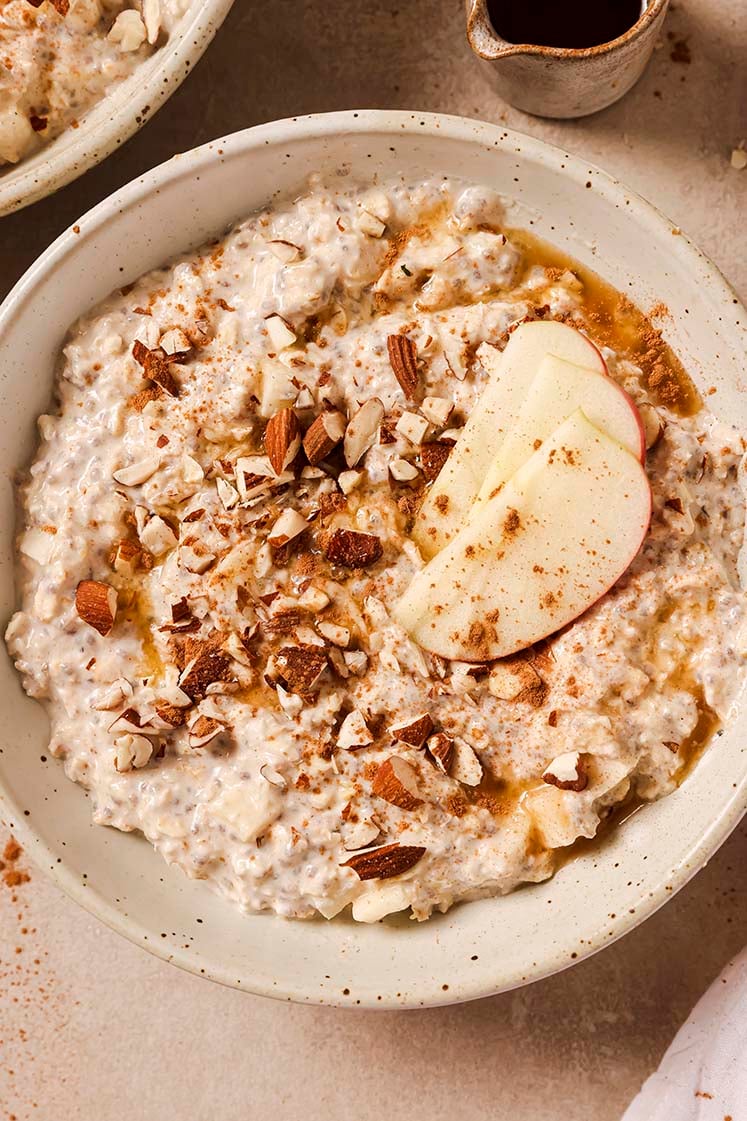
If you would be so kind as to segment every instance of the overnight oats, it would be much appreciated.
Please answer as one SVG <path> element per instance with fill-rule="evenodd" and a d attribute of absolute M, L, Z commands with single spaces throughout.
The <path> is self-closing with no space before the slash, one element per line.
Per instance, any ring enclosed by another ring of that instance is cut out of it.
<path fill-rule="evenodd" d="M 17 163 L 69 128 L 77 128 L 84 114 L 127 78 L 169 37 L 190 0 L 0 0 L 0 166 Z"/>
<path fill-rule="evenodd" d="M 20 607 L 5 636 L 27 692 L 45 703 L 51 722 L 51 750 L 90 795 L 97 824 L 142 832 L 168 862 L 209 883 L 245 910 L 330 918 L 350 907 L 360 922 L 410 908 L 414 918 L 550 876 L 569 846 L 615 823 L 615 809 L 673 792 L 729 711 L 742 680 L 746 606 L 738 571 L 744 528 L 743 437 L 711 415 L 650 322 L 603 282 L 508 222 L 498 195 L 488 189 L 436 179 L 343 190 L 315 180 L 303 198 L 250 217 L 222 239 L 118 291 L 72 328 L 60 364 L 55 412 L 40 418 L 41 447 L 20 486 Z"/>

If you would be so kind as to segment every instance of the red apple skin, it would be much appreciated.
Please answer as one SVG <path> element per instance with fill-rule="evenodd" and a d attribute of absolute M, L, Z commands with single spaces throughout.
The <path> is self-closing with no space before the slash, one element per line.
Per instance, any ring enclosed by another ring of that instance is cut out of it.
<path fill-rule="evenodd" d="M 601 370 L 606 376 L 610 376 L 608 367 L 605 359 L 600 349 L 594 341 L 587 335 L 584 332 L 580 331 L 579 332 L 589 344 L 591 348 L 595 351 L 602 369 Z M 578 328 L 574 328 L 573 329 L 578 330 Z"/>
<path fill-rule="evenodd" d="M 646 446 L 645 431 L 640 413 L 636 404 L 628 392 L 607 374 L 608 377 L 624 397 L 636 421 L 639 430 L 640 448 L 638 454 L 638 458 L 643 465 L 646 459 Z"/>
<path fill-rule="evenodd" d="M 632 411 L 638 425 L 640 436 L 640 447 L 639 458 L 641 463 L 645 463 L 646 455 L 646 449 L 645 432 L 638 408 L 630 395 L 615 379 L 611 377 L 606 361 L 600 349 L 594 341 L 583 332 L 577 332 L 581 334 L 595 352 L 604 375 L 610 379 L 624 396 Z M 577 330 L 577 328 L 571 328 Z"/>

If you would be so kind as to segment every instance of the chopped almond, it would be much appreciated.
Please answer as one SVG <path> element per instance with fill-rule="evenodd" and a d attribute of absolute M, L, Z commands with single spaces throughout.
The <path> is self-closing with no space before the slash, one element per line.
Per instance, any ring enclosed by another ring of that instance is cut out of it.
<path fill-rule="evenodd" d="M 191 748 L 199 748 L 205 746 L 220 735 L 224 731 L 226 726 L 220 721 L 214 718 L 203 715 L 199 715 L 195 721 L 189 726 L 189 743 Z"/>
<path fill-rule="evenodd" d="M 117 590 L 104 582 L 93 580 L 83 580 L 77 585 L 75 599 L 76 610 L 81 619 L 105 637 L 111 632 L 116 618 L 117 606 Z"/>
<path fill-rule="evenodd" d="M 179 679 L 179 687 L 189 696 L 194 699 L 204 696 L 209 685 L 218 682 L 224 682 L 232 680 L 231 661 L 228 655 L 221 650 L 218 645 L 210 641 L 198 642 L 196 652 L 186 664 Z M 188 642 L 189 638 L 182 641 Z"/>
<path fill-rule="evenodd" d="M 562 754 L 554 759 L 542 776 L 545 782 L 562 790 L 568 790 L 576 792 L 582 792 L 588 785 L 588 756 L 584 753 L 576 751 L 571 751 Z"/>
<path fill-rule="evenodd" d="M 433 481 L 439 474 L 448 459 L 452 446 L 449 442 L 435 441 L 420 446 L 420 460 L 423 473 L 427 481 Z"/>
<path fill-rule="evenodd" d="M 303 448 L 309 463 L 313 466 L 325 460 L 343 438 L 346 425 L 344 417 L 339 411 L 333 410 L 321 413 L 311 425 L 304 436 L 303 443 Z"/>
<path fill-rule="evenodd" d="M 372 792 L 388 802 L 404 810 L 411 811 L 423 804 L 423 800 L 418 796 L 417 774 L 412 766 L 404 759 L 395 755 L 380 764 L 372 782 Z"/>
<path fill-rule="evenodd" d="M 452 739 L 444 733 L 439 732 L 429 738 L 427 742 L 427 753 L 437 768 L 445 774 L 449 773 L 454 754 L 454 744 Z"/>
<path fill-rule="evenodd" d="M 284 647 L 279 650 L 275 658 L 275 662 L 278 672 L 283 679 L 287 688 L 291 692 L 303 695 L 310 694 L 318 684 L 327 664 L 327 659 L 323 650 L 308 644 L 295 647 Z"/>
<path fill-rule="evenodd" d="M 423 713 L 404 722 L 393 725 L 389 728 L 390 734 L 397 740 L 419 749 L 423 746 L 434 728 L 434 723 L 429 713 Z"/>
<path fill-rule="evenodd" d="M 391 367 L 407 399 L 413 400 L 417 389 L 419 378 L 417 364 L 417 350 L 416 345 L 407 335 L 398 335 L 387 336 L 387 348 Z"/>
<path fill-rule="evenodd" d="M 371 398 L 353 415 L 346 428 L 344 439 L 344 453 L 346 462 L 349 468 L 354 468 L 368 449 L 375 443 L 378 430 L 385 415 L 384 404 L 377 398 Z"/>
<path fill-rule="evenodd" d="M 293 408 L 284 408 L 275 413 L 270 419 L 265 430 L 265 449 L 273 469 L 278 476 L 290 465 L 299 449 L 301 440 L 299 423 Z"/>
<path fill-rule="evenodd" d="M 416 864 L 426 852 L 425 847 L 391 844 L 356 854 L 341 866 L 351 868 L 361 880 L 392 878 L 406 872 Z"/>
<path fill-rule="evenodd" d="M 327 559 L 333 563 L 349 568 L 363 568 L 373 564 L 381 558 L 383 551 L 380 539 L 375 535 L 344 529 L 336 529 L 326 538 L 323 551 Z"/>
<path fill-rule="evenodd" d="M 489 691 L 500 700 L 529 704 L 533 707 L 541 707 L 545 702 L 549 693 L 549 688 L 531 663 L 522 653 L 495 662 L 491 668 L 488 680 Z"/>

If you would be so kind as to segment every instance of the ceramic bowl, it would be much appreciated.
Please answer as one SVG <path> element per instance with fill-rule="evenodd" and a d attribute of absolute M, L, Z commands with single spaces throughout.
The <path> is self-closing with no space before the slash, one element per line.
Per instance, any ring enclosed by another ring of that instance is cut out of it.
<path fill-rule="evenodd" d="M 469 903 L 420 924 L 401 917 L 364 927 L 346 920 L 293 922 L 268 915 L 246 916 L 163 862 L 144 839 L 92 825 L 86 793 L 65 779 L 59 762 L 47 756 L 47 722 L 40 706 L 26 697 L 5 653 L 0 658 L 0 778 L 4 819 L 33 857 L 69 895 L 130 940 L 191 971 L 252 992 L 299 1001 L 378 1007 L 434 1005 L 484 996 L 554 973 L 609 944 L 656 910 L 705 863 L 737 823 L 747 794 L 747 720 L 739 710 L 678 791 L 636 814 L 603 841 L 564 865 L 553 880 L 498 898 Z M 490 184 L 515 201 L 512 217 L 598 271 L 645 309 L 664 302 L 670 311 L 664 331 L 700 388 L 715 388 L 707 401 L 716 412 L 747 429 L 747 391 L 742 377 L 747 344 L 747 315 L 719 273 L 665 217 L 604 173 L 543 143 L 497 127 L 457 118 L 370 111 L 280 121 L 235 134 L 168 161 L 98 205 L 58 239 L 20 281 L 0 311 L 0 499 L 0 617 L 14 609 L 12 472 L 34 453 L 36 416 L 49 407 L 55 363 L 68 326 L 112 289 L 217 234 L 253 208 L 300 191 L 312 171 L 335 171 L 353 177 L 450 175 Z"/>
<path fill-rule="evenodd" d="M 68 129 L 28 159 L 0 170 L 0 217 L 20 209 L 56 191 L 100 162 L 150 119 L 178 87 L 201 56 L 230 10 L 233 0 L 193 0 L 168 41 L 156 51 L 126 80 L 87 113 L 77 129 Z"/>

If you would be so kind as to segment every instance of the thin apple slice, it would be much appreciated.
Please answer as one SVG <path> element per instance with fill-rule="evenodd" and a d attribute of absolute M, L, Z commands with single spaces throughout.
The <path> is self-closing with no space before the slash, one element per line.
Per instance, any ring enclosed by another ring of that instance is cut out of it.
<path fill-rule="evenodd" d="M 422 648 L 446 658 L 482 662 L 514 654 L 566 625 L 594 604 L 623 574 L 641 548 L 651 517 L 651 493 L 643 465 L 625 447 L 592 425 L 579 410 L 569 417 L 448 545 L 416 575 L 392 611 L 396 619 Z"/>
<path fill-rule="evenodd" d="M 417 516 L 413 530 L 413 537 L 426 559 L 436 555 L 459 530 L 466 519 L 499 447 L 516 420 L 533 379 L 546 355 L 552 354 L 571 363 L 595 369 L 606 375 L 606 366 L 600 352 L 588 338 L 575 328 L 556 321 L 534 321 L 521 325 L 513 331 L 503 352 L 489 344 L 481 344 L 476 355 L 489 376 L 486 386 L 471 412 L 458 441 L 430 490 Z"/>
<path fill-rule="evenodd" d="M 576 365 L 549 354 L 542 362 L 512 428 L 507 434 L 490 466 L 469 516 L 474 518 L 483 506 L 562 422 L 580 408 L 591 423 L 620 443 L 642 461 L 645 457 L 645 435 L 637 408 L 626 392 L 610 377 L 593 369 Z"/>

